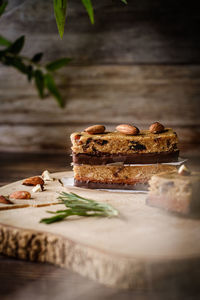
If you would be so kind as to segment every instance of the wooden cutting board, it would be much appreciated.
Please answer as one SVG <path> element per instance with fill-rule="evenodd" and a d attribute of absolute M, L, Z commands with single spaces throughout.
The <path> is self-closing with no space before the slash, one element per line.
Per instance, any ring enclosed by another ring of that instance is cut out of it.
<path fill-rule="evenodd" d="M 62 187 L 58 180 L 47 183 L 45 192 L 32 194 L 33 200 L 19 200 L 15 207 L 25 204 L 39 205 L 42 207 L 28 207 L 5 210 L 0 210 L 0 253 L 21 259 L 43 262 L 49 262 L 75 271 L 105 284 L 122 288 L 140 288 L 153 287 L 161 281 L 184 272 L 191 277 L 194 269 L 200 262 L 200 220 L 181 218 L 158 209 L 150 207 L 145 204 L 146 194 L 122 193 L 82 189 L 74 187 Z M 120 214 L 119 218 L 95 218 L 73 217 L 65 221 L 49 225 L 39 223 L 40 219 L 50 215 L 45 211 L 61 209 L 63 205 L 41 206 L 50 202 L 56 202 L 57 192 L 62 191 L 74 192 L 92 199 L 109 203 L 119 210 Z M 22 186 L 20 181 L 0 188 L 0 194 L 6 195 L 16 190 L 24 190 L 31 191 L 31 187 Z M 72 172 L 52 174 L 57 178 L 72 177 Z"/>

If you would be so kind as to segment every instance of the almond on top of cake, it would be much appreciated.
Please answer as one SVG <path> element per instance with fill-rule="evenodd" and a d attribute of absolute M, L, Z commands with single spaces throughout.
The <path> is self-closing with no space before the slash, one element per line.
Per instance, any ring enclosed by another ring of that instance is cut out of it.
<path fill-rule="evenodd" d="M 149 182 L 149 191 L 148 196 L 146 202 L 149 205 L 164 209 L 169 211 L 178 213 L 184 215 L 200 215 L 200 172 L 192 172 L 190 173 L 186 167 L 182 165 L 178 171 L 165 172 L 152 176 Z"/>

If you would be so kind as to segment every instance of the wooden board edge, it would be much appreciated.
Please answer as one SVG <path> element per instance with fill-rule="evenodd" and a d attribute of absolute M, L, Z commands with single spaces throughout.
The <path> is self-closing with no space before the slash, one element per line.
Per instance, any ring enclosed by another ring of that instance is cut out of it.
<path fill-rule="evenodd" d="M 125 258 L 117 255 L 112 255 L 90 246 L 77 243 L 71 239 L 50 233 L 18 228 L 0 223 L 0 253 L 7 256 L 34 262 L 49 263 L 74 271 L 81 275 L 97 281 L 102 284 L 121 289 L 133 289 L 138 290 L 155 288 L 158 282 L 165 282 L 166 278 L 182 274 L 192 274 L 191 271 L 200 266 L 200 259 L 192 258 L 185 261 L 179 260 L 173 261 L 173 269 L 168 261 L 164 262 L 154 261 L 144 261 L 136 259 Z"/>

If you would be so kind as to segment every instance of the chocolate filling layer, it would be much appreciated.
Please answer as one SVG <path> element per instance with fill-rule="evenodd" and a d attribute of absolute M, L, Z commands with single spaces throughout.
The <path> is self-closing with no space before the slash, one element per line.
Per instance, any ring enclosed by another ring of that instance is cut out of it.
<path fill-rule="evenodd" d="M 74 186 L 86 188 L 95 189 L 117 189 L 134 190 L 148 190 L 148 183 L 136 183 L 131 185 L 127 184 L 108 183 L 92 182 L 80 181 L 75 179 L 74 180 Z"/>
<path fill-rule="evenodd" d="M 122 162 L 126 164 L 150 164 L 159 163 L 176 162 L 178 159 L 179 153 L 178 149 L 177 151 L 170 152 L 150 153 L 146 153 L 140 154 L 142 153 L 124 154 L 115 154 L 103 153 L 99 156 L 89 154 L 85 153 L 73 153 L 73 163 L 78 164 L 100 165 L 104 165 L 106 164 L 118 162 Z"/>

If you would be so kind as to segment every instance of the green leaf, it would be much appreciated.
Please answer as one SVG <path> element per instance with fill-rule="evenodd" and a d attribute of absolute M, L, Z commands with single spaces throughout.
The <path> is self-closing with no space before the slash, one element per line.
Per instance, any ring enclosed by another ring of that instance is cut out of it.
<path fill-rule="evenodd" d="M 33 67 L 30 65 L 28 66 L 27 67 L 27 75 L 28 81 L 31 81 L 32 78 L 34 73 L 33 71 Z"/>
<path fill-rule="evenodd" d="M 91 0 L 81 0 L 85 8 L 86 9 L 90 19 L 91 23 L 94 24 L 94 17 L 93 8 Z"/>
<path fill-rule="evenodd" d="M 25 38 L 26 37 L 22 36 L 20 37 L 13 43 L 8 47 L 7 51 L 13 54 L 18 54 L 22 49 L 24 45 L 25 39 Z"/>
<path fill-rule="evenodd" d="M 67 0 L 54 0 L 54 12 L 56 20 L 57 26 L 61 39 L 63 38 L 65 22 L 66 18 L 67 2 Z"/>
<path fill-rule="evenodd" d="M 54 71 L 68 64 L 71 60 L 70 58 L 62 58 L 60 59 L 59 59 L 50 63 L 49 62 L 46 66 L 46 69 L 49 71 Z"/>
<path fill-rule="evenodd" d="M 107 203 L 97 202 L 91 199 L 85 198 L 78 195 L 74 193 L 69 193 L 63 192 L 59 195 L 58 199 L 68 208 L 64 210 L 50 211 L 46 211 L 49 213 L 53 214 L 53 216 L 49 218 L 42 219 L 40 222 L 44 223 L 49 224 L 60 221 L 70 216 L 74 216 L 95 217 L 115 217 L 119 215 L 119 212 L 113 207 Z"/>
<path fill-rule="evenodd" d="M 64 107 L 64 103 L 62 98 L 56 86 L 53 76 L 51 74 L 47 73 L 45 76 L 45 84 L 50 93 L 54 96 L 60 106 L 60 107 Z"/>
<path fill-rule="evenodd" d="M 66 214 L 60 214 L 53 217 L 49 218 L 44 218 L 40 220 L 40 223 L 50 224 L 56 222 L 60 221 L 64 219 L 69 215 Z"/>
<path fill-rule="evenodd" d="M 17 69 L 21 72 L 25 74 L 27 74 L 27 66 L 25 65 L 20 57 L 13 57 L 5 56 L 4 60 L 4 64 L 10 66 L 12 66 Z"/>
<path fill-rule="evenodd" d="M 8 2 L 9 1 L 3 1 L 3 2 L 0 6 L 0 16 L 3 14 L 7 6 Z"/>
<path fill-rule="evenodd" d="M 120 0 L 125 4 L 127 4 L 127 1 L 125 0 Z"/>
<path fill-rule="evenodd" d="M 43 54 L 44 53 L 40 52 L 36 54 L 35 54 L 31 60 L 33 63 L 38 63 L 42 58 Z"/>
<path fill-rule="evenodd" d="M 34 73 L 35 83 L 38 90 L 39 95 L 42 99 L 44 96 L 44 77 L 43 73 L 39 70 L 36 70 Z"/>
<path fill-rule="evenodd" d="M 7 40 L 7 39 L 2 36 L 0 36 L 0 45 L 3 46 L 10 46 L 11 44 L 11 42 Z"/>

